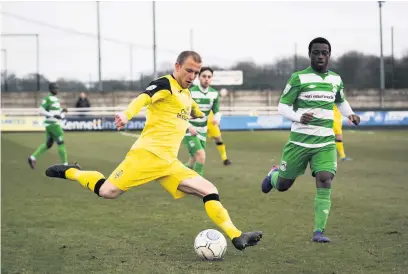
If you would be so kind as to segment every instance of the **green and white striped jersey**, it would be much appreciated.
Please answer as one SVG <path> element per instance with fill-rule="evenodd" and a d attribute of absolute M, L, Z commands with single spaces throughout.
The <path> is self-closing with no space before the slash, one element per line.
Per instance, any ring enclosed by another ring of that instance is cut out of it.
<path fill-rule="evenodd" d="M 212 109 L 214 114 L 218 113 L 220 105 L 219 102 L 219 92 L 213 88 L 209 86 L 206 90 L 202 90 L 198 85 L 195 85 L 190 88 L 191 95 L 193 100 L 198 104 L 200 109 L 205 115 L 203 118 L 191 119 L 190 122 L 197 130 L 198 133 L 197 136 L 201 141 L 206 141 L 207 135 L 207 125 L 208 117 Z M 186 136 L 192 136 L 187 130 Z"/>
<path fill-rule="evenodd" d="M 297 145 L 310 148 L 322 147 L 334 143 L 333 121 L 334 115 L 333 108 L 335 103 L 342 103 L 345 99 L 343 91 L 344 87 L 341 77 L 337 74 L 331 71 L 324 73 L 315 72 L 310 66 L 307 69 L 293 73 L 286 86 L 279 101 L 284 104 L 292 105 L 295 112 L 301 114 L 306 112 L 310 112 L 314 114 L 313 120 L 307 125 L 296 122 L 292 122 L 290 138 L 289 141 Z"/>
<path fill-rule="evenodd" d="M 41 107 L 44 109 L 52 115 L 56 115 L 57 114 L 61 115 L 62 110 L 59 99 L 54 95 L 50 93 L 42 100 Z M 52 117 L 47 117 L 44 121 L 45 126 L 51 125 L 59 122 L 59 120 Z"/>

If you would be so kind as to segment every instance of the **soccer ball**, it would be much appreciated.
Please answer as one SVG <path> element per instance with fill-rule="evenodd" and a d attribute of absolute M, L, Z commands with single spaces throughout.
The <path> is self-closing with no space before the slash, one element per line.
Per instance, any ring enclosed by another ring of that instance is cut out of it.
<path fill-rule="evenodd" d="M 197 235 L 195 239 L 194 246 L 195 251 L 199 257 L 203 260 L 213 261 L 214 260 L 221 260 L 223 257 L 227 249 L 227 242 L 223 234 L 216 230 L 212 229 L 208 229 L 203 231 L 202 231 Z"/>

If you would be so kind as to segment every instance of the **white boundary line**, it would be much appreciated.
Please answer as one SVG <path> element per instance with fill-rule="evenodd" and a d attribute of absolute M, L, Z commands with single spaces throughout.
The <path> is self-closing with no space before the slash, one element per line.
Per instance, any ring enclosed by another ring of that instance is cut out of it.
<path fill-rule="evenodd" d="M 120 134 L 124 136 L 130 137 L 134 137 L 139 138 L 140 136 L 140 134 L 137 134 L 126 132 L 121 131 Z"/>
<path fill-rule="evenodd" d="M 373 131 L 369 131 L 361 130 L 363 131 L 352 130 L 348 130 L 348 132 L 355 134 L 355 133 L 360 134 L 358 133 L 369 134 L 375 134 L 375 132 Z M 343 131 L 344 133 L 344 130 Z"/>

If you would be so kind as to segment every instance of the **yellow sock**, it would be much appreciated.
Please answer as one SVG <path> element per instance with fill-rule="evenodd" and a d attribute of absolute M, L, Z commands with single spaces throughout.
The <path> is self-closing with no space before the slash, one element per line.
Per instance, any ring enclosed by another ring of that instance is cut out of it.
<path fill-rule="evenodd" d="M 67 179 L 79 182 L 82 186 L 91 190 L 94 191 L 95 187 L 95 186 L 101 179 L 105 179 L 104 175 L 101 173 L 97 171 L 85 171 L 79 170 L 75 168 L 69 168 L 65 173 L 65 175 Z"/>
<path fill-rule="evenodd" d="M 210 200 L 205 202 L 205 209 L 207 213 L 211 220 L 219 226 L 228 236 L 231 239 L 238 237 L 243 233 L 235 227 L 230 218 L 227 211 L 218 200 Z"/>
<path fill-rule="evenodd" d="M 226 148 L 224 144 L 225 143 L 220 142 L 222 143 L 216 143 L 217 147 L 217 149 L 223 161 L 225 161 L 227 158 Z"/>
<path fill-rule="evenodd" d="M 343 142 L 341 141 L 336 140 L 336 147 L 340 158 L 344 158 L 346 156 L 345 154 Z"/>

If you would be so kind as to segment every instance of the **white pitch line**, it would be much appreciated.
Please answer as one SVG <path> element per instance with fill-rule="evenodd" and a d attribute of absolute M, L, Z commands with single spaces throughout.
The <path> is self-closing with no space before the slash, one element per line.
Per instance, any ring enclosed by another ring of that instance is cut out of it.
<path fill-rule="evenodd" d="M 140 134 L 137 134 L 125 132 L 120 132 L 121 135 L 129 137 L 136 137 L 136 138 L 140 137 Z"/>
<path fill-rule="evenodd" d="M 355 133 L 360 134 L 358 133 L 367 134 L 375 134 L 375 132 L 373 131 L 367 131 L 363 130 L 359 131 L 353 130 L 349 130 L 347 131 L 354 134 Z"/>

